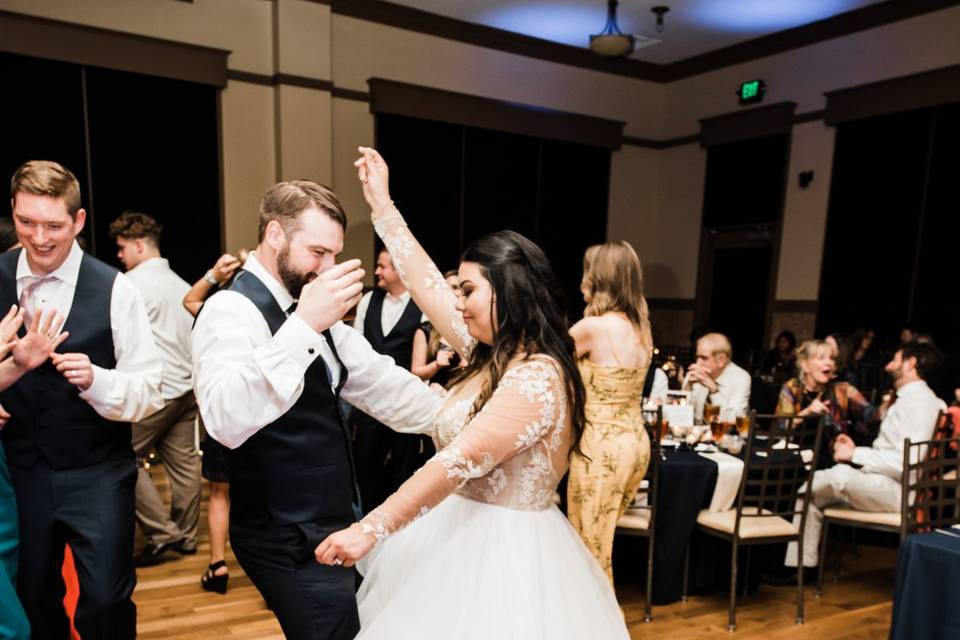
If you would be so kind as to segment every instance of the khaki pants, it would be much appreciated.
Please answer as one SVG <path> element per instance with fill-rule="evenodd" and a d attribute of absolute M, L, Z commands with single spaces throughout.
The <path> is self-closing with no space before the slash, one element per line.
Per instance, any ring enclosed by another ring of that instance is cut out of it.
<path fill-rule="evenodd" d="M 132 444 L 138 463 L 138 477 L 136 487 L 136 517 L 149 544 L 161 544 L 183 540 L 185 549 L 196 548 L 200 505 L 201 475 L 201 460 L 195 447 L 194 424 L 197 413 L 196 401 L 193 392 L 170 401 L 158 412 L 138 423 L 132 425 Z M 147 470 L 142 467 L 143 460 L 153 448 L 159 453 L 169 479 L 172 497 L 171 508 L 167 509 Z"/>
<path fill-rule="evenodd" d="M 901 482 L 884 475 L 864 472 L 845 464 L 838 464 L 833 467 L 816 471 L 813 476 L 813 490 L 806 519 L 803 546 L 803 566 L 808 567 L 817 567 L 824 508 L 835 504 L 846 504 L 858 510 L 877 512 L 899 511 L 901 504 Z M 788 543 L 785 566 L 797 567 L 798 543 Z M 794 520 L 799 527 L 799 515 Z"/>

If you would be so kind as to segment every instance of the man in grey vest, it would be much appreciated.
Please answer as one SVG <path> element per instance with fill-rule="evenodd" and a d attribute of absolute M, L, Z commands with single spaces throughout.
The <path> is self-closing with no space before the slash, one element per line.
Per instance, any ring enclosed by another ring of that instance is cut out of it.
<path fill-rule="evenodd" d="M 27 316 L 55 309 L 66 320 L 63 328 L 70 335 L 48 362 L 26 373 L 0 395 L 0 401 L 11 417 L 0 433 L 9 464 L 20 516 L 20 567 L 16 588 L 36 638 L 68 638 L 69 625 L 62 602 L 64 587 L 61 572 L 66 543 L 72 548 L 80 584 L 80 597 L 74 624 L 83 638 L 133 638 L 136 634 L 136 609 L 130 597 L 136 582 L 133 561 L 135 463 L 131 443 L 130 423 L 161 409 L 161 363 L 141 296 L 127 277 L 83 252 L 75 240 L 87 218 L 81 204 L 79 184 L 73 174 L 55 162 L 31 161 L 18 168 L 11 182 L 13 217 L 23 250 L 0 255 L 0 305 L 20 304 Z"/>

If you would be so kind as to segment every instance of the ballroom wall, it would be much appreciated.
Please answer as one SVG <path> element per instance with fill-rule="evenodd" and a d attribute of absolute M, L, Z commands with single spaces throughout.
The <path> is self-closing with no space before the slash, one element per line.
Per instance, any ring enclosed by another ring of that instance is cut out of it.
<path fill-rule="evenodd" d="M 256 202 L 266 187 L 277 179 L 308 177 L 331 183 L 346 205 L 350 222 L 345 254 L 372 262 L 373 236 L 351 164 L 357 145 L 373 142 L 374 120 L 365 98 L 368 78 L 376 77 L 622 121 L 625 135 L 640 140 L 612 153 L 608 236 L 634 242 L 645 264 L 649 298 L 664 300 L 664 340 L 685 336 L 693 317 L 690 301 L 695 295 L 706 153 L 696 141 L 654 149 L 641 141 L 665 141 L 698 134 L 700 118 L 738 111 L 733 89 L 742 81 L 761 77 L 770 85 L 764 104 L 794 100 L 799 115 L 823 110 L 826 91 L 960 63 L 960 5 L 954 7 L 664 84 L 537 59 L 333 13 L 329 3 L 304 0 L 85 0 L 0 0 L 2 10 L 175 41 L 229 50 L 227 84 L 221 95 L 225 248 L 233 250 L 256 243 Z M 774 313 L 774 332 L 780 320 L 812 332 L 812 303 L 817 296 L 833 145 L 833 130 L 817 118 L 793 127 L 776 299 L 790 303 Z M 800 170 L 814 170 L 816 179 L 808 189 L 799 190 L 795 179 Z"/>

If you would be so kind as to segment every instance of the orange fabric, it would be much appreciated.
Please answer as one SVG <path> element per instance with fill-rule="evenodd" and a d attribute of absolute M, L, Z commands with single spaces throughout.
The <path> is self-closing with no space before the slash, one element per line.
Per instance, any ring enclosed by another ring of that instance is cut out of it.
<path fill-rule="evenodd" d="M 79 595 L 79 584 L 74 563 L 72 552 L 69 546 L 66 546 L 62 570 L 62 574 L 66 587 L 66 592 L 63 603 L 70 622 L 71 634 L 71 640 L 80 640 L 80 636 L 75 627 L 74 621 Z"/>

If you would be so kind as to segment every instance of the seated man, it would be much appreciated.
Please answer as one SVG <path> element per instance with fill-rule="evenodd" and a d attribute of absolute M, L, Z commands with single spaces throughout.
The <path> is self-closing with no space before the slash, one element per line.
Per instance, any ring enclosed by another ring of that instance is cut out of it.
<path fill-rule="evenodd" d="M 803 567 L 817 567 L 823 507 L 843 502 L 858 510 L 882 512 L 899 511 L 901 504 L 901 482 L 905 437 L 915 442 L 931 439 L 939 412 L 947 407 L 931 390 L 925 381 L 941 362 L 940 352 L 933 344 L 914 341 L 901 346 L 885 369 L 893 378 L 896 396 L 883 418 L 877 438 L 871 446 L 856 446 L 849 436 L 841 434 L 836 437 L 833 455 L 837 465 L 828 469 L 819 470 L 813 475 L 811 500 L 804 534 Z M 787 567 L 797 567 L 798 544 L 789 543 L 785 563 Z M 776 583 L 793 584 L 795 576 L 786 575 Z"/>
<path fill-rule="evenodd" d="M 718 333 L 709 333 L 697 340 L 696 361 L 690 366 L 682 389 L 692 391 L 692 399 L 696 419 L 703 420 L 704 408 L 708 400 L 711 404 L 720 408 L 720 419 L 732 421 L 735 417 L 748 414 L 751 388 L 751 375 L 732 361 L 732 347 L 727 337 Z"/>

